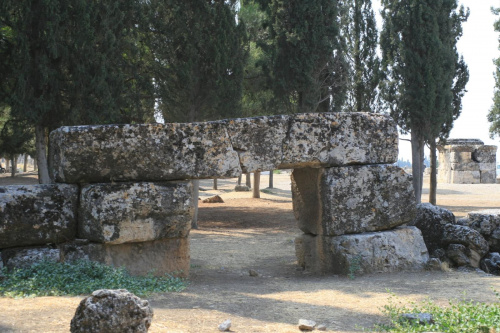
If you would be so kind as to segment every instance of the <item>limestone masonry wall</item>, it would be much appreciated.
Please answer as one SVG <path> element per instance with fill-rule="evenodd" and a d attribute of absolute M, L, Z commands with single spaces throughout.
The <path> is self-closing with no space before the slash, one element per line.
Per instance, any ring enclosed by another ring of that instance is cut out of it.
<path fill-rule="evenodd" d="M 352 259 L 357 257 L 364 272 L 421 268 L 428 257 L 421 235 L 416 228 L 394 228 L 410 221 L 415 213 L 411 178 L 399 168 L 389 165 L 396 162 L 398 138 L 396 125 L 389 116 L 366 113 L 316 113 L 226 120 L 205 123 L 86 126 L 62 127 L 50 133 L 50 158 L 55 184 L 44 185 L 0 187 L 0 262 L 9 267 L 21 267 L 43 259 L 62 261 L 89 259 L 115 266 L 124 266 L 133 274 L 142 275 L 153 269 L 157 275 L 174 272 L 182 277 L 189 274 L 189 235 L 193 210 L 193 193 L 190 179 L 236 177 L 242 173 L 287 168 L 295 169 L 292 176 L 294 211 L 304 235 L 296 240 L 299 265 L 317 272 L 345 273 Z"/>
<path fill-rule="evenodd" d="M 446 145 L 442 146 L 438 146 L 439 156 L 438 182 L 445 183 L 471 184 L 488 183 L 496 183 L 496 155 L 497 147 L 485 145 L 481 140 L 475 139 L 448 139 Z"/>

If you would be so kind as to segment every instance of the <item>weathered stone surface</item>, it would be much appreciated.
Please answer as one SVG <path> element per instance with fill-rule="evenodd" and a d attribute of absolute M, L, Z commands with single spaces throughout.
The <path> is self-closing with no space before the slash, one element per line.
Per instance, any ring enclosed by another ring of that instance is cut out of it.
<path fill-rule="evenodd" d="M 311 320 L 305 319 L 299 319 L 298 328 L 301 330 L 306 331 L 310 331 L 314 330 L 315 326 L 316 326 L 316 322 Z"/>
<path fill-rule="evenodd" d="M 495 169 L 493 170 L 480 171 L 480 182 L 483 184 L 495 184 L 496 182 L 496 171 Z"/>
<path fill-rule="evenodd" d="M 471 266 L 475 267 L 479 267 L 479 261 L 489 250 L 488 244 L 478 231 L 468 227 L 458 225 L 446 224 L 443 229 L 442 240 L 443 244 L 461 244 L 465 246 L 470 249 L 473 253 L 469 256 L 475 260 L 471 261 Z"/>
<path fill-rule="evenodd" d="M 500 254 L 497 252 L 491 252 L 493 253 L 488 253 L 488 255 L 481 260 L 480 266 L 483 271 L 489 274 L 500 275 Z"/>
<path fill-rule="evenodd" d="M 52 161 L 54 177 L 57 182 L 76 183 L 93 183 L 115 181 L 152 181 L 206 178 L 237 177 L 241 172 L 237 153 L 233 150 L 224 124 L 220 122 L 206 122 L 208 123 L 171 124 L 117 125 L 65 127 L 57 129 L 50 134 L 51 146 L 50 156 Z"/>
<path fill-rule="evenodd" d="M 49 261 L 60 262 L 60 253 L 59 249 L 55 248 L 47 247 L 34 247 L 32 248 L 12 248 L 6 249 L 2 251 L 2 255 L 0 259 L 3 260 L 3 264 L 9 269 L 18 268 L 26 268 L 30 267 L 34 264 L 39 263 L 43 261 Z"/>
<path fill-rule="evenodd" d="M 188 238 L 171 238 L 153 241 L 137 243 L 111 244 L 89 243 L 83 240 L 61 245 L 61 256 L 63 261 L 71 261 L 83 259 L 100 262 L 115 267 L 125 267 L 131 275 L 142 276 L 153 270 L 153 274 L 157 276 L 161 276 L 167 273 L 173 274 L 180 277 L 187 277 L 189 274 L 190 263 L 189 242 Z"/>
<path fill-rule="evenodd" d="M 218 325 L 218 330 L 222 332 L 230 331 L 231 324 L 231 320 L 229 319 L 228 319 Z"/>
<path fill-rule="evenodd" d="M 396 161 L 398 137 L 396 124 L 389 116 L 369 113 L 313 113 L 288 116 L 278 116 L 225 120 L 215 122 L 180 124 L 118 125 L 63 127 L 51 132 L 51 160 L 54 167 L 53 173 L 57 182 L 76 183 L 93 183 L 115 181 L 152 181 L 234 177 L 240 175 L 242 170 L 247 172 L 277 169 L 362 164 L 392 163 Z"/>
<path fill-rule="evenodd" d="M 442 146 L 438 146 L 439 152 L 439 161 L 438 182 L 447 183 L 461 183 L 468 184 L 491 183 L 496 183 L 496 176 L 495 172 L 496 164 L 496 146 L 485 146 L 481 140 L 471 139 L 452 139 L 447 141 L 446 145 Z"/>
<path fill-rule="evenodd" d="M 52 184 L 50 185 L 16 185 L 0 187 L 0 248 L 27 246 L 61 242 L 73 239 L 76 233 L 76 215 L 78 196 L 78 185 Z"/>
<path fill-rule="evenodd" d="M 458 266 L 467 266 L 471 265 L 471 259 L 470 261 L 471 254 L 471 250 L 468 248 L 461 244 L 450 244 L 447 249 L 446 252 L 446 256 L 453 261 L 454 264 Z"/>
<path fill-rule="evenodd" d="M 397 130 L 392 119 L 385 115 L 366 113 L 315 113 L 313 114 L 299 114 L 291 117 L 288 134 L 283 145 L 283 160 L 279 168 L 292 168 L 330 166 L 337 166 L 357 164 L 394 163 L 397 159 L 397 144 L 398 139 Z"/>
<path fill-rule="evenodd" d="M 306 233 L 331 236 L 389 229 L 411 221 L 414 217 L 416 207 L 411 179 L 403 170 L 395 166 L 381 165 L 370 165 L 368 166 L 354 166 L 323 169 L 295 169 L 292 174 L 292 195 L 295 216 L 298 220 L 300 229 Z"/>
<path fill-rule="evenodd" d="M 234 190 L 237 192 L 246 192 L 250 191 L 250 188 L 248 186 L 244 185 L 236 185 Z"/>
<path fill-rule="evenodd" d="M 500 209 L 489 209 L 491 210 L 486 210 L 469 212 L 466 218 L 467 225 L 481 233 L 488 243 L 489 247 L 489 251 L 494 252 L 500 252 Z"/>
<path fill-rule="evenodd" d="M 296 253 L 299 265 L 308 270 L 318 273 L 329 273 L 346 275 L 355 270 L 360 269 L 356 274 L 364 274 L 374 272 L 388 272 L 406 270 L 422 270 L 429 257 L 420 231 L 415 227 L 401 227 L 390 231 L 376 232 L 338 236 L 316 236 L 305 234 L 296 238 Z"/>
<path fill-rule="evenodd" d="M 238 154 L 243 173 L 259 171 L 274 170 L 281 164 L 283 145 L 284 140 L 287 133 L 290 117 L 288 116 L 279 115 L 277 116 L 233 119 L 225 121 L 227 125 L 229 135 L 233 148 Z"/>
<path fill-rule="evenodd" d="M 455 223 L 455 217 L 452 212 L 444 208 L 427 203 L 417 204 L 417 213 L 415 219 L 409 224 L 415 226 L 421 230 L 425 243 L 430 253 L 432 253 L 436 250 L 443 247 L 442 241 L 442 237 L 445 225 Z"/>
<path fill-rule="evenodd" d="M 75 333 L 109 333 L 113 332 L 134 333 L 143 333 L 147 332 L 151 324 L 153 315 L 153 311 L 147 300 L 142 300 L 133 294 L 124 289 L 115 290 L 104 289 L 93 292 L 91 296 L 85 298 L 81 301 L 71 322 L 70 332 Z"/>
<path fill-rule="evenodd" d="M 78 237 L 96 242 L 115 244 L 131 242 L 140 242 L 166 238 L 186 237 L 189 232 L 193 213 L 192 184 L 186 181 L 178 182 L 92 184 L 82 187 L 80 202 L 78 232 Z"/>

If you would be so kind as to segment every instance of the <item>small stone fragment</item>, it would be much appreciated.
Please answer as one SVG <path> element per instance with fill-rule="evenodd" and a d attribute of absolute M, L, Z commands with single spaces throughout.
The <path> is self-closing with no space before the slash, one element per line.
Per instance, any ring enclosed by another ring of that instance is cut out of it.
<path fill-rule="evenodd" d="M 142 300 L 133 294 L 124 289 L 114 290 L 104 289 L 95 291 L 88 297 L 82 300 L 76 311 L 75 315 L 71 321 L 71 327 L 70 331 L 73 333 L 99 333 L 116 332 L 139 333 L 147 332 L 151 324 L 153 315 L 153 311 L 146 300 Z"/>
<path fill-rule="evenodd" d="M 226 320 L 218 326 L 219 331 L 223 332 L 231 330 L 230 329 L 231 325 L 231 321 L 232 320 L 228 319 Z"/>
<path fill-rule="evenodd" d="M 235 187 L 235 191 L 238 192 L 245 192 L 250 191 L 250 188 L 248 186 L 244 185 L 236 185 Z"/>
<path fill-rule="evenodd" d="M 260 274 L 256 271 L 252 269 L 249 270 L 249 275 L 252 277 L 258 277 L 259 275 Z"/>
<path fill-rule="evenodd" d="M 441 270 L 441 260 L 437 258 L 430 258 L 426 264 L 425 268 L 428 270 L 434 271 L 438 271 Z"/>
<path fill-rule="evenodd" d="M 326 331 L 327 329 L 326 325 L 322 324 L 319 325 L 315 328 L 319 331 Z"/>
<path fill-rule="evenodd" d="M 311 320 L 303 319 L 299 319 L 298 328 L 301 330 L 306 331 L 310 331 L 314 330 L 315 327 L 317 323 Z"/>
<path fill-rule="evenodd" d="M 208 198 L 201 201 L 204 203 L 224 203 L 223 199 L 218 195 L 216 195 Z"/>
<path fill-rule="evenodd" d="M 428 313 L 410 313 L 408 314 L 403 314 L 399 317 L 403 320 L 409 321 L 409 322 L 413 323 L 417 323 L 420 325 L 432 324 L 434 322 L 432 314 Z"/>

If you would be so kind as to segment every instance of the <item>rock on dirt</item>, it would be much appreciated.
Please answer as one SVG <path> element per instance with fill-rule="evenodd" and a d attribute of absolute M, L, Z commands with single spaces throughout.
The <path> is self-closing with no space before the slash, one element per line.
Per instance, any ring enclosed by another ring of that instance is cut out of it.
<path fill-rule="evenodd" d="M 92 295 L 82 300 L 76 311 L 75 315 L 71 321 L 71 333 L 86 333 L 90 332 L 95 333 L 115 332 L 132 333 L 142 333 L 147 332 L 151 324 L 153 315 L 153 311 L 148 301 L 142 300 L 133 294 L 124 289 L 115 290 L 103 289 L 92 292 Z"/>
<path fill-rule="evenodd" d="M 231 324 L 231 320 L 229 319 L 227 319 L 218 326 L 219 331 L 223 332 L 228 331 L 230 330 Z"/>
<path fill-rule="evenodd" d="M 313 331 L 317 323 L 311 320 L 303 319 L 299 319 L 298 329 L 305 331 Z"/>

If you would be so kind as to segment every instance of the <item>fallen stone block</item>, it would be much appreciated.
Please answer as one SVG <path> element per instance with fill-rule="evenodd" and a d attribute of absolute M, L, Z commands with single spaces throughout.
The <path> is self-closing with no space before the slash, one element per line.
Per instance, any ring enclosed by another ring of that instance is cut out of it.
<path fill-rule="evenodd" d="M 468 226 L 479 232 L 485 238 L 488 243 L 490 252 L 500 252 L 500 209 L 490 209 L 488 210 L 475 211 L 467 213 L 466 221 Z"/>
<path fill-rule="evenodd" d="M 401 169 L 395 166 L 383 165 L 369 165 L 367 166 L 354 166 L 331 168 L 317 168 L 295 169 L 292 174 L 292 193 L 294 212 L 302 231 L 309 234 L 332 236 L 390 229 L 411 221 L 414 217 L 416 204 L 410 176 Z"/>
<path fill-rule="evenodd" d="M 132 275 L 139 276 L 143 276 L 151 272 L 156 276 L 161 276 L 166 273 L 181 277 L 188 277 L 190 265 L 189 242 L 188 238 L 170 238 L 146 242 L 117 244 L 116 245 L 110 244 L 90 243 L 85 240 L 81 240 L 61 245 L 61 260 L 68 262 L 79 260 L 89 260 L 98 262 L 118 268 L 123 267 Z"/>
<path fill-rule="evenodd" d="M 242 174 L 237 153 L 233 150 L 224 123 L 218 122 L 200 123 L 147 124 L 133 125 L 111 125 L 62 127 L 50 133 L 50 154 L 54 178 L 57 182 L 72 183 L 94 183 L 116 181 L 137 181 L 146 180 L 151 181 L 236 177 Z"/>
<path fill-rule="evenodd" d="M 0 248 L 4 248 L 37 245 L 44 245 L 50 243 L 59 243 L 74 239 L 77 227 L 76 216 L 78 197 L 78 186 L 63 184 L 50 184 L 48 185 L 16 185 L 0 187 Z"/>
<path fill-rule="evenodd" d="M 447 245 L 452 244 L 461 244 L 467 247 L 472 251 L 476 252 L 476 260 L 473 262 L 471 262 L 471 266 L 475 267 L 479 267 L 479 263 L 480 259 L 486 255 L 489 251 L 489 247 L 487 242 L 481 234 L 477 231 L 469 227 L 464 226 L 447 224 L 444 228 L 442 236 L 442 243 Z"/>
<path fill-rule="evenodd" d="M 79 212 L 78 237 L 96 242 L 114 244 L 149 241 L 166 238 L 172 238 L 187 237 L 190 229 L 194 209 L 192 195 L 192 184 L 188 182 L 176 182 L 148 183 L 135 183 L 93 184 L 82 186 Z"/>
<path fill-rule="evenodd" d="M 417 211 L 415 219 L 408 225 L 415 226 L 421 230 L 425 243 L 430 253 L 432 253 L 436 250 L 445 246 L 442 241 L 445 224 L 455 224 L 455 217 L 452 212 L 444 208 L 427 203 L 422 203 L 417 205 Z"/>
<path fill-rule="evenodd" d="M 416 227 L 401 227 L 393 230 L 387 231 L 337 236 L 316 236 L 305 234 L 296 238 L 296 252 L 299 265 L 305 269 L 317 273 L 328 273 L 346 275 L 359 275 L 376 272 L 411 271 L 424 269 L 425 265 L 429 258 L 427 249 L 420 232 Z"/>
<path fill-rule="evenodd" d="M 81 301 L 71 322 L 70 329 L 71 333 L 86 333 L 90 332 L 97 333 L 117 332 L 142 333 L 147 332 L 151 324 L 153 316 L 153 311 L 147 300 L 142 300 L 133 294 L 124 289 L 115 290 L 103 289 L 92 292 L 92 295 L 85 298 Z"/>

